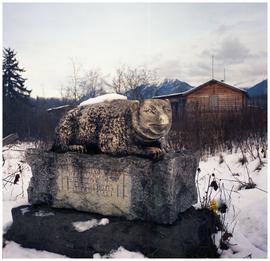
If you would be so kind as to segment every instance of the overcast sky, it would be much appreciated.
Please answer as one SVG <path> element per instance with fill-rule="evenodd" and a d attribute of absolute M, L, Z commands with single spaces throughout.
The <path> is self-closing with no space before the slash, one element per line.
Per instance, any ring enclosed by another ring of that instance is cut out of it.
<path fill-rule="evenodd" d="M 82 72 L 98 67 L 106 76 L 109 82 L 115 70 L 120 64 L 127 64 L 133 66 L 142 66 L 146 68 L 156 70 L 159 78 L 177 78 L 194 86 L 201 84 L 211 79 L 211 56 L 215 55 L 214 78 L 222 81 L 224 73 L 226 67 L 226 82 L 239 87 L 249 87 L 267 78 L 267 5 L 263 3 L 243 3 L 233 4 L 195 3 L 191 4 L 179 3 L 61 3 L 5 3 L 3 7 L 3 46 L 15 49 L 21 66 L 28 70 L 24 75 L 28 78 L 27 87 L 33 90 L 32 96 L 60 97 L 60 87 L 67 83 L 71 70 L 70 58 L 81 64 Z"/>

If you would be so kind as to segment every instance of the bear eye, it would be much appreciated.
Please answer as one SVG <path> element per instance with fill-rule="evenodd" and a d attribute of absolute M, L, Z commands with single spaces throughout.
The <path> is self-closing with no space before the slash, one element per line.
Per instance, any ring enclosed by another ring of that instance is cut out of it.
<path fill-rule="evenodd" d="M 155 108 L 147 108 L 149 109 L 145 109 L 144 112 L 149 113 L 155 114 L 156 111 Z"/>
<path fill-rule="evenodd" d="M 149 109 L 145 110 L 144 111 L 144 112 L 149 113 L 154 113 L 153 110 Z"/>

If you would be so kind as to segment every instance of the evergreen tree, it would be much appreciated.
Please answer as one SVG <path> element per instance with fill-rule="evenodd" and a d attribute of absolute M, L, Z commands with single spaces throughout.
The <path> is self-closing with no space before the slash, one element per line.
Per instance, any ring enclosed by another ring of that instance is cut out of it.
<path fill-rule="evenodd" d="M 15 51 L 10 49 L 11 48 L 4 48 L 3 53 L 3 97 L 5 101 L 6 99 L 13 100 L 21 100 L 29 97 L 30 96 L 31 90 L 29 90 L 25 87 L 25 83 L 26 79 L 21 76 L 21 74 L 26 71 L 24 69 L 19 67 Z"/>

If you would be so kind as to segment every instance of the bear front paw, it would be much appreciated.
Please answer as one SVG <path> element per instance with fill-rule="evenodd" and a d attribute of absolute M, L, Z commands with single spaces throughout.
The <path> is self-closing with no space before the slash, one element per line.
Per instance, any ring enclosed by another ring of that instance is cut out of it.
<path fill-rule="evenodd" d="M 82 153 L 87 153 L 87 150 L 85 146 L 81 145 L 70 145 L 69 148 L 70 151 Z"/>
<path fill-rule="evenodd" d="M 157 159 L 162 159 L 160 158 L 164 155 L 164 151 L 162 149 L 155 147 L 148 147 L 147 149 L 146 147 L 147 156 L 152 159 L 159 160 Z"/>

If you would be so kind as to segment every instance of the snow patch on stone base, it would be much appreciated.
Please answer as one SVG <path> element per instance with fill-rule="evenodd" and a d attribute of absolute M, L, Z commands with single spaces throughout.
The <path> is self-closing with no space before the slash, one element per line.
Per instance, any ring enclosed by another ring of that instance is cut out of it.
<path fill-rule="evenodd" d="M 83 221 L 73 222 L 72 224 L 76 231 L 81 232 L 87 231 L 88 230 L 94 227 L 101 225 L 105 225 L 109 224 L 109 219 L 105 218 L 103 218 L 99 221 L 99 223 L 97 219 L 92 219 L 87 221 Z"/>

